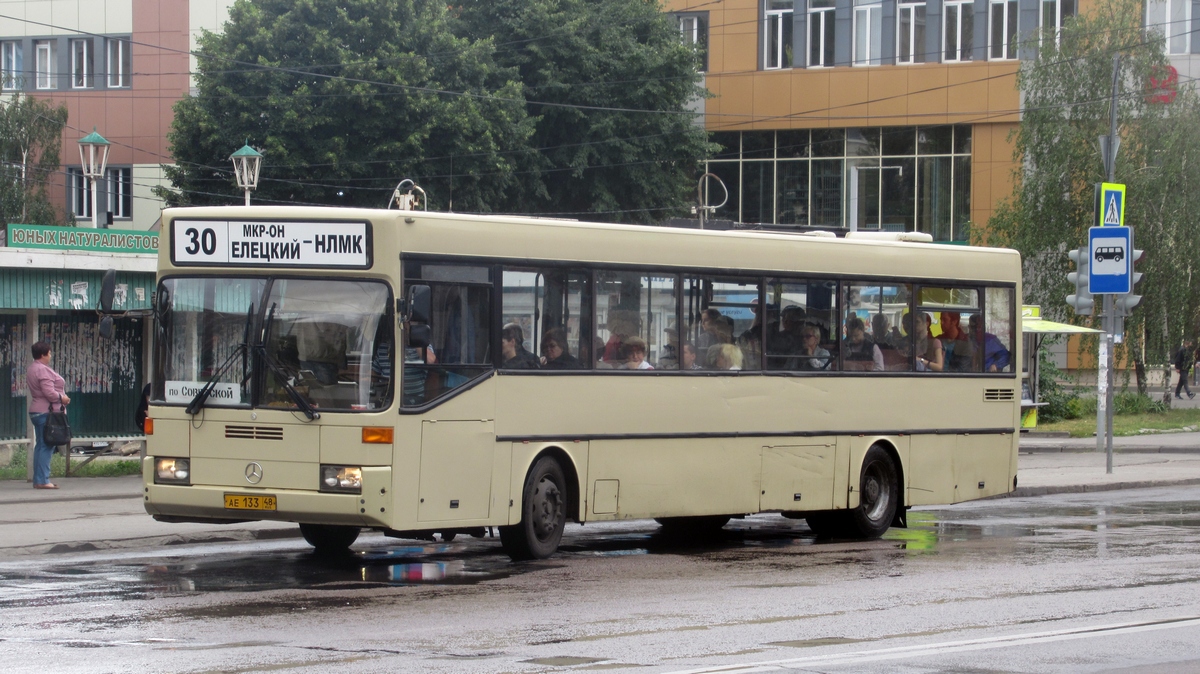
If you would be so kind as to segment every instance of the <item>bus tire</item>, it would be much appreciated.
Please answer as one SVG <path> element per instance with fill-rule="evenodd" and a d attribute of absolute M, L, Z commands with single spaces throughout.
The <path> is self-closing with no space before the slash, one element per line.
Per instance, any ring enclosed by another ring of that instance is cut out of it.
<path fill-rule="evenodd" d="M 654 518 L 661 527 L 664 534 L 674 536 L 679 535 L 710 536 L 716 534 L 730 521 L 731 517 L 727 515 L 716 516 L 668 517 Z"/>
<path fill-rule="evenodd" d="M 304 539 L 319 552 L 339 552 L 347 550 L 358 538 L 360 531 L 360 527 L 336 525 L 310 524 L 300 523 L 299 527 Z"/>
<path fill-rule="evenodd" d="M 544 559 L 550 557 L 558 548 L 566 522 L 566 497 L 567 491 L 565 475 L 557 460 L 549 456 L 543 456 L 535 462 L 526 477 L 521 500 L 522 516 L 519 524 L 500 527 L 500 536 L 503 549 L 513 560 Z"/>
<path fill-rule="evenodd" d="M 847 534 L 853 537 L 869 539 L 879 538 L 892 525 L 900 500 L 900 492 L 897 467 L 889 452 L 879 445 L 873 445 L 867 452 L 863 461 L 859 482 L 860 499 L 859 506 L 846 513 Z"/>

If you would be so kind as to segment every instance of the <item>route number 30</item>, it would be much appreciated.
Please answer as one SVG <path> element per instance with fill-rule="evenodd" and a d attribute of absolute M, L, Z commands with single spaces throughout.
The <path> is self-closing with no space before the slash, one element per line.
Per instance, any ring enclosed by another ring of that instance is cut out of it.
<path fill-rule="evenodd" d="M 208 227 L 201 230 L 194 228 L 187 228 L 184 233 L 188 240 L 188 244 L 184 251 L 189 255 L 194 255 L 202 250 L 205 255 L 214 255 L 216 248 L 216 232 Z"/>

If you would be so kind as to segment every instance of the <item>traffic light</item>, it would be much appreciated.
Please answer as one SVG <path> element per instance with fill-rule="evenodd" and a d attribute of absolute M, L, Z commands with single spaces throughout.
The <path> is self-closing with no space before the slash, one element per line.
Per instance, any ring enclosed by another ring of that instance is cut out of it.
<path fill-rule="evenodd" d="M 1075 293 L 1067 296 L 1066 300 L 1067 304 L 1073 307 L 1077 315 L 1093 315 L 1094 300 L 1092 294 L 1088 292 L 1089 282 L 1089 261 L 1088 248 L 1084 247 L 1068 251 L 1068 256 L 1076 264 L 1076 270 L 1068 273 L 1068 281 L 1074 284 Z"/>
<path fill-rule="evenodd" d="M 1131 271 L 1130 281 L 1130 292 L 1126 294 L 1115 295 L 1114 298 L 1115 315 L 1123 317 L 1131 315 L 1131 311 L 1141 302 L 1143 296 L 1132 293 L 1136 286 L 1143 276 L 1142 272 Z M 1140 260 L 1144 254 L 1144 250 L 1138 249 L 1134 249 L 1129 260 L 1131 270 L 1134 264 Z"/>

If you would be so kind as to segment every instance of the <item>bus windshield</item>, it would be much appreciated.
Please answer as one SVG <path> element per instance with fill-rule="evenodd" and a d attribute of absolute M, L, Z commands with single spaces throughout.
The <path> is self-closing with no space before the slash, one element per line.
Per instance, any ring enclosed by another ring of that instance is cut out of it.
<path fill-rule="evenodd" d="M 298 394 L 310 407 L 325 410 L 376 410 L 388 407 L 392 396 L 392 338 L 389 290 L 383 282 L 299 279 L 203 278 L 166 278 L 160 286 L 160 337 L 156 345 L 158 362 L 152 396 L 155 401 L 187 404 L 214 375 L 217 380 L 204 405 L 297 408 L 292 392 Z M 238 347 L 248 338 L 247 349 L 240 354 Z"/>

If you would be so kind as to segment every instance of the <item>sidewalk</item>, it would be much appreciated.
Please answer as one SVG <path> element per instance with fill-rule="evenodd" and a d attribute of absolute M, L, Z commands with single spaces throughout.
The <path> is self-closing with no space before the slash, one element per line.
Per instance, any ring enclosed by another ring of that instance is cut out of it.
<path fill-rule="evenodd" d="M 298 537 L 298 527 L 292 523 L 256 522 L 225 525 L 160 523 L 145 513 L 141 500 L 142 488 L 141 475 L 109 478 L 56 478 L 59 490 L 35 490 L 25 481 L 0 481 L 0 559 L 34 554 Z M 1009 497 L 1200 484 L 1200 433 L 1181 433 L 1115 439 L 1114 473 L 1106 474 L 1106 454 L 1095 450 L 1095 439 L 1064 439 L 1022 438 L 1018 469 L 1018 488 Z"/>

